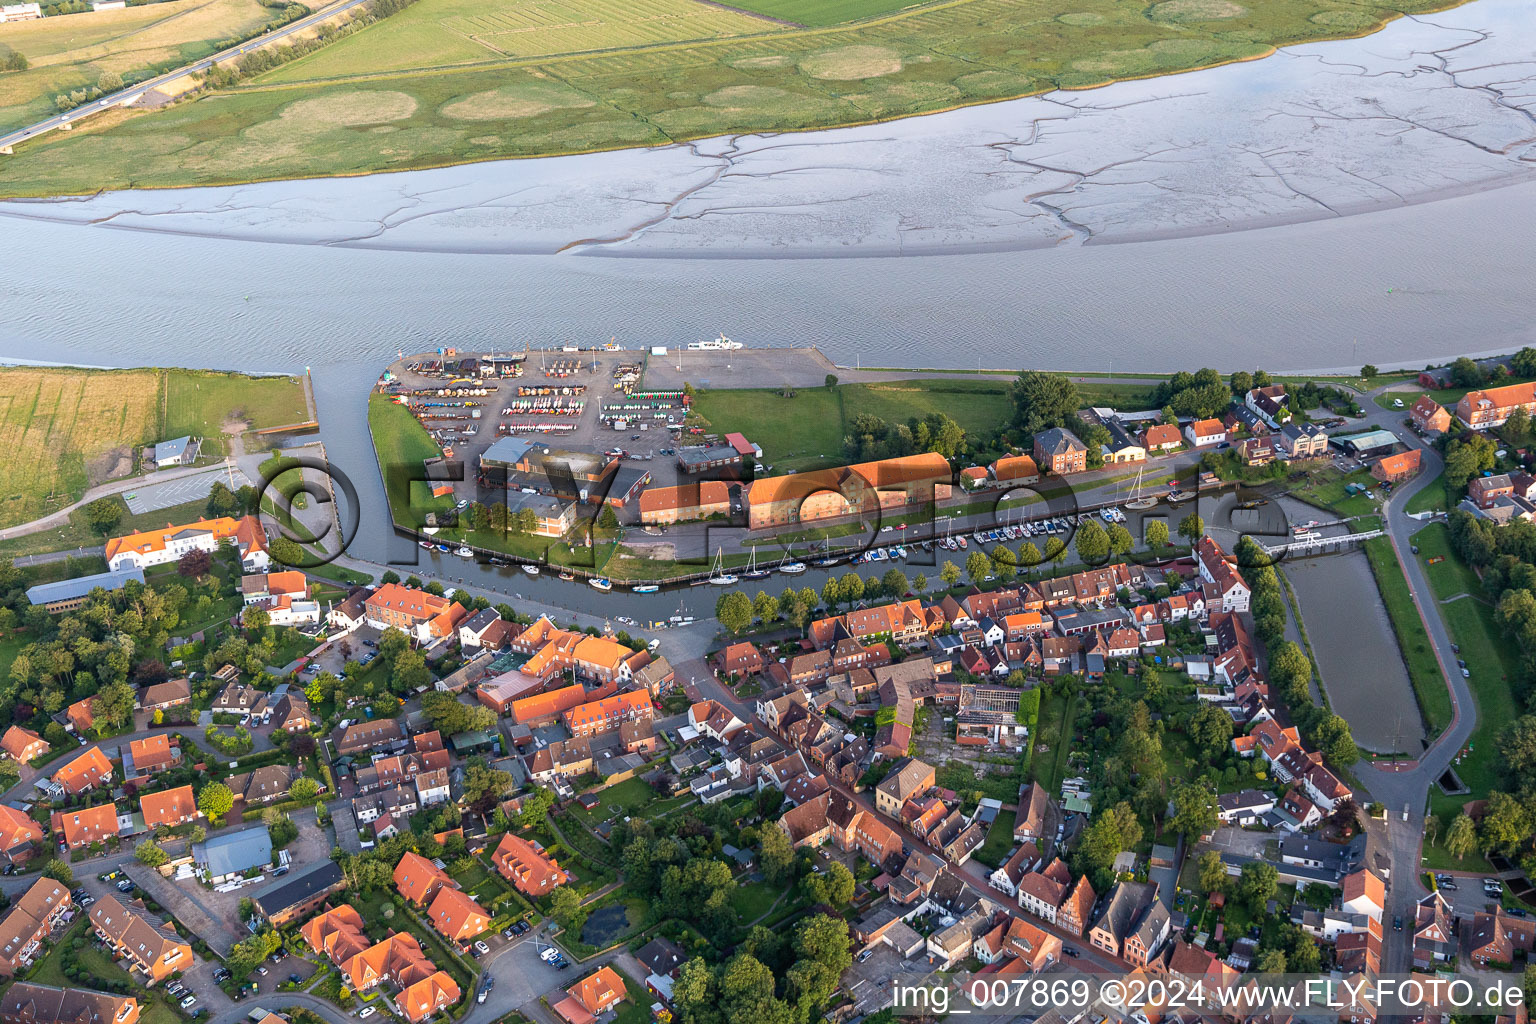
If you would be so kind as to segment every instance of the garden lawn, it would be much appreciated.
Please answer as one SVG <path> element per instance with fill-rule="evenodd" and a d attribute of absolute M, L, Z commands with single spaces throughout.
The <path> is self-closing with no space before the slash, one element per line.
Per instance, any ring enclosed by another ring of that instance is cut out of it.
<path fill-rule="evenodd" d="M 740 432 L 763 448 L 762 462 L 775 473 L 843 464 L 843 410 L 840 390 L 821 388 L 799 388 L 791 398 L 782 397 L 778 391 L 762 389 L 699 390 L 694 400 L 693 411 L 707 421 L 712 431 L 717 433 Z"/>
<path fill-rule="evenodd" d="M 1450 507 L 1449 498 L 1442 474 L 1426 485 L 1408 501 L 1404 510 L 1411 513 L 1430 511 L 1446 511 Z"/>
<path fill-rule="evenodd" d="M 785 888 L 771 886 L 764 882 L 755 882 L 736 886 L 731 898 L 732 906 L 736 911 L 741 925 L 748 926 L 768 912 L 781 895 L 785 895 Z"/>
<path fill-rule="evenodd" d="M 1447 527 L 1442 523 L 1433 523 L 1412 535 L 1411 542 L 1420 549 L 1418 555 L 1437 599 L 1443 601 L 1460 593 L 1482 597 L 1482 583 L 1476 572 L 1459 557 L 1451 546 Z M 1431 564 L 1431 559 L 1439 557 L 1441 561 Z"/>
<path fill-rule="evenodd" d="M 209 454 L 224 454 L 223 433 L 225 425 L 241 423 L 254 430 L 302 424 L 310 418 L 303 385 L 299 377 L 269 376 L 258 377 L 177 369 L 165 371 L 162 433 L 165 438 L 192 435 L 204 438 L 203 451 Z M 254 438 L 246 447 L 253 449 L 260 445 Z"/>
<path fill-rule="evenodd" d="M 973 854 L 974 859 L 985 865 L 996 868 L 1002 864 L 1012 848 L 1016 816 L 1016 812 L 1003 809 L 998 815 L 990 827 L 984 842 Z"/>

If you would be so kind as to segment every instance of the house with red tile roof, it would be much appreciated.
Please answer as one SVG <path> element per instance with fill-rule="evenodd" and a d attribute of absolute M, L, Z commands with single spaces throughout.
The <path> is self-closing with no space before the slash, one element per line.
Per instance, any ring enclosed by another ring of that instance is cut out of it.
<path fill-rule="evenodd" d="M 462 996 L 459 986 L 446 971 L 439 970 L 425 978 L 405 986 L 396 998 L 397 1003 L 411 1024 L 417 1024 L 436 1013 L 447 1010 L 459 1001 Z"/>
<path fill-rule="evenodd" d="M 765 664 L 762 654 L 752 642 L 743 641 L 728 645 L 716 654 L 714 661 L 716 671 L 723 675 L 743 677 L 760 672 Z"/>
<path fill-rule="evenodd" d="M 66 715 L 73 726 L 76 734 L 83 737 L 93 727 L 94 721 L 92 706 L 93 697 L 88 697 L 75 702 L 66 709 Z"/>
<path fill-rule="evenodd" d="M 514 723 L 537 727 L 553 724 L 565 712 L 586 703 L 614 695 L 617 691 L 617 683 L 608 683 L 591 690 L 578 683 L 569 686 L 516 699 L 510 703 L 508 713 Z"/>
<path fill-rule="evenodd" d="M 653 706 L 648 692 L 642 690 L 621 693 L 579 705 L 562 713 L 563 723 L 573 736 L 583 736 L 609 732 L 628 722 L 652 720 L 654 716 Z"/>
<path fill-rule="evenodd" d="M 194 821 L 200 816 L 191 784 L 167 791 L 147 794 L 140 799 L 140 807 L 146 829 L 152 829 L 162 824 L 172 827 Z"/>
<path fill-rule="evenodd" d="M 83 849 L 96 842 L 104 842 L 107 838 L 119 835 L 118 811 L 114 803 L 108 803 L 93 807 L 53 813 L 51 820 L 52 833 L 70 850 Z"/>
<path fill-rule="evenodd" d="M 206 519 L 180 526 L 168 524 L 166 528 L 141 532 L 112 538 L 106 543 L 105 556 L 110 570 L 141 568 L 179 561 L 184 555 L 193 551 L 215 552 L 222 543 L 235 546 L 239 552 L 243 568 L 248 571 L 265 571 L 270 564 L 265 531 L 255 516 L 246 516 L 237 520 L 229 517 Z"/>
<path fill-rule="evenodd" d="M 1176 450 L 1182 446 L 1183 438 L 1177 425 L 1173 424 L 1156 424 L 1146 428 L 1141 435 L 1142 444 L 1150 454 Z"/>
<path fill-rule="evenodd" d="M 365 622 L 378 629 L 398 629 L 416 638 L 420 643 L 427 644 L 455 634 L 460 623 L 469 617 L 468 610 L 446 598 L 396 583 L 384 585 L 370 595 L 364 603 Z"/>
<path fill-rule="evenodd" d="M 521 892 L 529 896 L 540 896 L 565 883 L 569 876 L 539 844 L 507 833 L 492 855 L 492 861 L 500 873 Z"/>
<path fill-rule="evenodd" d="M 91 789 L 111 783 L 113 775 L 112 763 L 102 752 L 99 746 L 92 746 L 83 754 L 75 758 L 55 773 L 52 781 L 70 795 L 77 795 Z"/>
<path fill-rule="evenodd" d="M 402 896 L 418 907 L 425 906 L 443 887 L 457 889 L 459 885 L 447 873 L 430 860 L 412 851 L 407 851 L 395 868 L 393 878 L 396 887 Z"/>
<path fill-rule="evenodd" d="M 334 908 L 327 906 L 322 912 L 300 926 L 300 932 L 305 941 L 315 953 L 326 956 L 335 964 L 340 965 L 372 945 L 363 934 L 365 926 L 360 914 L 348 903 Z"/>
<path fill-rule="evenodd" d="M 152 774 L 172 768 L 182 760 L 179 747 L 172 744 L 169 734 L 158 734 L 130 742 L 128 756 L 125 766 L 125 777 L 132 778 Z"/>
<path fill-rule="evenodd" d="M 28 729 L 12 724 L 0 738 L 0 749 L 20 764 L 24 764 L 49 752 L 51 746 L 40 735 Z"/>
<path fill-rule="evenodd" d="M 591 975 L 584 978 L 567 990 L 567 995 L 578 1003 L 590 1016 L 595 1017 L 605 1012 L 627 997 L 626 987 L 622 979 L 611 966 L 605 965 Z"/>
<path fill-rule="evenodd" d="M 461 943 L 471 939 L 485 931 L 489 926 L 491 918 L 472 897 L 456 888 L 444 887 L 439 889 L 428 910 L 428 916 L 435 929 L 450 940 Z"/>
<path fill-rule="evenodd" d="M 19 865 L 24 863 L 37 853 L 44 837 L 42 828 L 35 820 L 20 810 L 0 804 L 0 854 L 9 863 Z"/>

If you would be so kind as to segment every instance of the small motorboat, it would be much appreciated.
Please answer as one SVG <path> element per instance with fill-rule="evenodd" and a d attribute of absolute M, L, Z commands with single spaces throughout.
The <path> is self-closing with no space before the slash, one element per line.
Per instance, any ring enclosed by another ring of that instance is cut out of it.
<path fill-rule="evenodd" d="M 505 559 L 496 557 L 488 559 L 487 565 L 488 564 L 495 567 L 508 567 L 511 563 Z"/>
<path fill-rule="evenodd" d="M 800 562 L 791 562 L 783 564 L 779 567 L 779 571 L 785 574 L 794 575 L 803 573 L 807 571 L 807 566 Z"/>
<path fill-rule="evenodd" d="M 463 558 L 473 558 L 475 553 L 469 546 L 461 546 L 456 550 L 455 554 Z"/>
<path fill-rule="evenodd" d="M 423 540 L 418 542 L 420 547 L 424 549 L 429 550 L 433 549 L 434 545 L 432 542 Z"/>
<path fill-rule="evenodd" d="M 654 584 L 640 584 L 632 587 L 632 592 L 637 593 L 653 593 L 659 591 L 659 586 Z"/>
<path fill-rule="evenodd" d="M 440 544 L 435 545 L 435 549 L 439 552 L 444 553 L 450 553 L 451 551 L 450 547 L 446 544 Z"/>
<path fill-rule="evenodd" d="M 529 564 L 524 564 L 520 567 L 524 573 L 532 577 L 540 575 L 540 569 L 537 565 Z"/>
<path fill-rule="evenodd" d="M 571 581 L 575 579 L 574 575 L 569 572 L 561 572 L 558 576 L 559 579 L 565 581 Z"/>
<path fill-rule="evenodd" d="M 613 584 L 609 579 L 599 577 L 588 580 L 589 585 L 595 589 L 603 592 L 607 592 L 613 590 Z"/>

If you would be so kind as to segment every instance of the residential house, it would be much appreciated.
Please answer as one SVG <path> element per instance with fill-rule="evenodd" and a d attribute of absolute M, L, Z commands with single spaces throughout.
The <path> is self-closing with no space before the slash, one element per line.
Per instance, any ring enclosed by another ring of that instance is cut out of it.
<path fill-rule="evenodd" d="M 1018 800 L 1015 820 L 1014 837 L 1016 841 L 1029 842 L 1043 840 L 1048 815 L 1050 811 L 1050 797 L 1036 781 L 1021 786 Z"/>
<path fill-rule="evenodd" d="M 339 756 L 353 756 L 364 755 L 377 750 L 398 749 L 404 745 L 405 739 L 399 722 L 394 719 L 380 719 L 358 721 L 333 733 L 333 742 Z"/>
<path fill-rule="evenodd" d="M 1038 918 L 1054 924 L 1072 886 L 1072 876 L 1065 863 L 1058 857 L 1049 863 L 1023 875 L 1016 887 L 1019 904 L 1022 909 Z"/>
<path fill-rule="evenodd" d="M 271 721 L 274 731 L 281 731 L 291 735 L 308 731 L 314 726 L 315 722 L 306 699 L 289 692 L 280 696 L 271 706 Z"/>
<path fill-rule="evenodd" d="M 1341 895 L 1341 909 L 1348 913 L 1365 915 L 1380 923 L 1385 905 L 1385 886 L 1383 880 L 1367 868 L 1361 867 L 1344 876 L 1340 883 Z"/>
<path fill-rule="evenodd" d="M 85 848 L 119 834 L 119 818 L 116 806 L 111 803 L 86 808 L 52 813 L 51 828 L 54 838 L 72 851 Z"/>
<path fill-rule="evenodd" d="M 59 988 L 26 982 L 14 982 L 0 999 L 0 1022 L 7 1024 L 136 1024 L 139 1018 L 139 1005 L 134 997 L 109 994 L 85 989 Z"/>
<path fill-rule="evenodd" d="M 1110 437 L 1109 443 L 1100 446 L 1104 465 L 1137 463 L 1146 460 L 1148 450 L 1115 419 L 1109 419 L 1105 425 Z"/>
<path fill-rule="evenodd" d="M 38 734 L 26 728 L 12 724 L 0 738 L 0 749 L 20 764 L 24 765 L 36 758 L 47 754 L 51 748 L 47 741 Z"/>
<path fill-rule="evenodd" d="M 364 602 L 365 622 L 376 629 L 399 629 L 423 644 L 429 644 L 442 638 L 455 635 L 460 624 L 470 616 L 467 610 L 446 598 L 397 583 L 389 583 L 377 589 Z"/>
<path fill-rule="evenodd" d="M 486 608 L 475 612 L 458 625 L 458 638 L 461 648 L 489 648 L 495 645 L 485 643 L 488 636 L 493 633 L 499 635 L 501 631 L 500 626 L 506 625 L 499 614 L 494 608 Z"/>
<path fill-rule="evenodd" d="M 396 866 L 393 875 L 394 884 L 401 895 L 417 907 L 424 907 L 443 888 L 459 888 L 458 883 L 432 861 L 412 851 L 407 851 Z"/>
<path fill-rule="evenodd" d="M 331 895 L 346 887 L 347 881 L 339 865 L 327 860 L 301 873 L 276 880 L 257 890 L 252 898 L 258 915 L 276 928 L 283 928 L 313 912 Z"/>
<path fill-rule="evenodd" d="M 55 773 L 52 780 L 63 792 L 73 796 L 97 787 L 110 784 L 113 777 L 113 767 L 111 761 L 102 752 L 99 746 L 92 746 L 84 753 L 75 758 Z"/>
<path fill-rule="evenodd" d="M 434 1014 L 448 1010 L 461 999 L 462 993 L 454 979 L 446 971 L 438 970 L 426 977 L 404 986 L 395 1001 L 411 1024 L 418 1024 Z"/>
<path fill-rule="evenodd" d="M 189 970 L 193 963 L 192 946 L 180 938 L 173 924 L 153 917 L 140 905 L 125 907 L 110 895 L 102 895 L 89 911 L 89 918 L 95 932 L 115 955 L 129 961 L 135 970 L 145 977 L 147 985 L 154 985 L 176 972 Z"/>
<path fill-rule="evenodd" d="M 833 468 L 757 479 L 745 486 L 749 528 L 753 530 L 799 522 L 824 522 L 852 516 L 881 514 L 892 515 L 948 498 L 952 489 L 952 472 L 947 460 L 933 452 Z"/>
<path fill-rule="evenodd" d="M 1227 429 L 1220 419 L 1211 418 L 1193 421 L 1185 427 L 1184 434 L 1191 446 L 1196 448 L 1207 447 L 1224 443 L 1227 439 Z"/>
<path fill-rule="evenodd" d="M 1311 458 L 1325 455 L 1328 447 L 1328 435 L 1322 428 L 1309 424 L 1292 421 L 1281 427 L 1276 437 L 1276 445 L 1279 452 L 1289 459 Z"/>
<path fill-rule="evenodd" d="M 519 891 L 532 898 L 544 895 L 568 880 L 568 876 L 537 842 L 525 840 L 508 832 L 492 855 L 492 862 L 504 877 L 513 883 Z"/>
<path fill-rule="evenodd" d="M 1047 472 L 1059 475 L 1081 472 L 1086 469 L 1087 453 L 1086 445 L 1071 431 L 1060 427 L 1054 427 L 1033 436 L 1033 458 L 1036 464 Z"/>
<path fill-rule="evenodd" d="M 11 978 L 29 968 L 46 941 L 68 916 L 73 901 L 68 890 L 54 879 L 45 877 L 37 879 L 14 903 L 0 922 L 0 978 Z"/>
<path fill-rule="evenodd" d="M 441 888 L 431 903 L 427 915 L 436 930 L 451 941 L 462 944 L 485 931 L 489 926 L 491 918 L 472 897 L 456 888 Z"/>
<path fill-rule="evenodd" d="M 1479 507 L 1485 509 L 1491 507 L 1497 498 L 1512 495 L 1514 491 L 1514 483 L 1510 474 L 1498 474 L 1489 476 L 1474 477 L 1468 484 L 1468 499 Z"/>
<path fill-rule="evenodd" d="M 754 643 L 743 641 L 728 645 L 715 655 L 714 663 L 716 671 L 723 676 L 730 677 L 744 678 L 762 671 L 764 664 L 764 658 Z"/>
<path fill-rule="evenodd" d="M 1157 883 L 1142 883 L 1121 881 L 1111 890 L 1099 915 L 1088 934 L 1089 941 L 1096 947 L 1139 966 L 1146 964 L 1159 950 L 1171 927 L 1171 921 L 1166 908 L 1157 899 Z"/>
<path fill-rule="evenodd" d="M 171 769 L 180 763 L 182 755 L 178 745 L 174 745 L 170 734 L 161 733 L 137 740 L 130 741 L 123 765 L 125 779 L 133 779 L 154 774 Z"/>
<path fill-rule="evenodd" d="M 1037 482 L 1040 474 L 1037 464 L 1030 455 L 1022 454 L 1002 457 L 992 463 L 987 469 L 994 481 L 1001 485 L 1012 486 L 1022 486 Z"/>
<path fill-rule="evenodd" d="M 294 766 L 283 764 L 274 764 L 260 767 L 249 772 L 237 774 L 226 779 L 225 783 L 238 800 L 242 802 L 247 808 L 261 806 L 287 797 L 294 783 L 301 775 L 300 770 Z"/>
<path fill-rule="evenodd" d="M 1415 969 L 1431 970 L 1455 957 L 1457 949 L 1452 907 L 1437 889 L 1420 899 L 1415 909 L 1412 938 L 1413 965 Z"/>
<path fill-rule="evenodd" d="M 121 591 L 129 582 L 144 583 L 144 575 L 141 569 L 131 568 L 126 570 L 98 573 L 50 582 L 36 584 L 27 588 L 25 594 L 30 605 L 43 607 L 49 614 L 60 614 L 78 609 L 84 606 L 92 593 L 98 589 L 110 592 Z"/>
<path fill-rule="evenodd" d="M 1032 973 L 1038 973 L 1061 961 L 1063 944 L 1060 938 L 1046 932 L 1029 922 L 1019 918 L 1007 918 L 1007 929 L 1002 947 L 1003 952 L 1017 958 Z"/>
<path fill-rule="evenodd" d="M 1493 911 L 1476 913 L 1467 929 L 1466 954 L 1475 963 L 1481 966 L 1514 964 L 1517 953 L 1523 954 L 1527 960 L 1536 948 L 1536 922 L 1526 917 L 1515 917 L 1507 914 L 1501 906 L 1495 905 Z"/>
<path fill-rule="evenodd" d="M 610 732 L 627 722 L 653 719 L 654 711 L 649 693 L 643 689 L 618 694 L 571 708 L 562 714 L 563 723 L 573 736 L 584 736 Z"/>
<path fill-rule="evenodd" d="M 1421 449 L 1409 449 L 1402 452 L 1381 457 L 1370 464 L 1370 470 L 1373 477 L 1380 481 L 1397 484 L 1416 476 L 1420 469 Z"/>
<path fill-rule="evenodd" d="M 1244 405 L 1255 413 L 1272 429 L 1277 429 L 1291 418 L 1285 386 L 1276 384 L 1252 389 L 1244 395 Z"/>
<path fill-rule="evenodd" d="M 24 812 L 0 803 L 0 853 L 10 865 L 22 865 L 39 851 L 44 835 L 41 826 Z"/>
<path fill-rule="evenodd" d="M 1425 434 L 1435 435 L 1446 432 L 1452 424 L 1451 413 L 1427 394 L 1421 394 L 1410 409 L 1410 418 L 1415 427 Z"/>
<path fill-rule="evenodd" d="M 152 712 L 168 710 L 177 706 L 191 704 L 190 684 L 186 678 L 179 678 L 144 687 L 137 696 L 137 705 L 140 710 Z"/>
<path fill-rule="evenodd" d="M 897 762 L 886 776 L 876 787 L 876 807 L 882 813 L 894 819 L 900 819 L 902 809 L 908 800 L 925 792 L 935 784 L 936 773 L 934 768 L 914 758 L 907 757 Z"/>
<path fill-rule="evenodd" d="M 1179 449 L 1183 443 L 1183 437 L 1178 426 L 1174 424 L 1154 424 L 1146 428 L 1142 434 L 1142 444 L 1149 453 L 1158 454 Z"/>
<path fill-rule="evenodd" d="M 1516 408 L 1523 408 L 1528 414 L 1536 410 L 1536 384 L 1524 383 L 1470 391 L 1460 399 L 1456 406 L 1456 417 L 1467 426 L 1477 430 L 1485 430 L 1501 426 Z"/>
<path fill-rule="evenodd" d="M 191 784 L 169 790 L 143 795 L 139 801 L 145 829 L 152 830 L 161 825 L 174 827 L 195 821 L 202 814 L 198 809 Z"/>
<path fill-rule="evenodd" d="M 1207 535 L 1201 537 L 1197 545 L 1196 555 L 1201 578 L 1215 585 L 1219 603 L 1217 610 L 1224 612 L 1248 612 L 1251 591 L 1240 573 L 1214 539 Z"/>

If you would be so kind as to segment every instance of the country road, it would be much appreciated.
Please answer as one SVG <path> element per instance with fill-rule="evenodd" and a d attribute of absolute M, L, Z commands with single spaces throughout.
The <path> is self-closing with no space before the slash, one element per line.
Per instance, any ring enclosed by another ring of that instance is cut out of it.
<path fill-rule="evenodd" d="M 69 126 L 90 115 L 102 112 L 188 74 L 203 72 L 221 61 L 240 56 L 309 28 L 369 0 L 340 0 L 294 22 L 163 74 L 117 91 L 70 110 L 0 136 L 0 149 L 4 149 L 52 131 Z"/>

